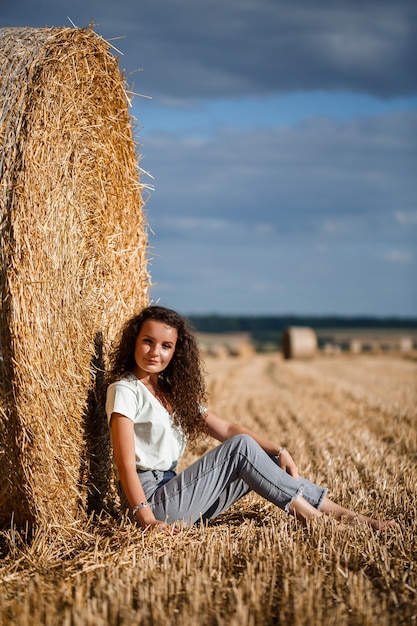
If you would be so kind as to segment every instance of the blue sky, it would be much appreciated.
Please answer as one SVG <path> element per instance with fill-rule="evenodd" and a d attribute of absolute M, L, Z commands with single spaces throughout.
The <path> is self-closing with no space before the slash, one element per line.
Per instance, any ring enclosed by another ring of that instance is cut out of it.
<path fill-rule="evenodd" d="M 142 182 L 155 188 L 146 193 L 149 230 L 149 267 L 153 282 L 152 299 L 185 313 L 314 314 L 417 316 L 417 36 L 417 4 L 410 0 L 351 0 L 347 1 L 275 0 L 163 0 L 62 2 L 17 0 L 0 9 L 1 26 L 62 26 L 95 24 L 95 30 L 120 51 L 120 65 L 132 90 L 147 97 L 134 96 L 131 111 L 135 121 L 143 171 Z"/>

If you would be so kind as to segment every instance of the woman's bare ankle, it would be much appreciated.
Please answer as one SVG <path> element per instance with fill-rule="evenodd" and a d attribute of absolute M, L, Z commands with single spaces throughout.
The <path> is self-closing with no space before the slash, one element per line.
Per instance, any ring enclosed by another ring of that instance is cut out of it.
<path fill-rule="evenodd" d="M 305 521 L 321 517 L 322 513 L 310 504 L 299 494 L 292 502 L 289 507 L 289 512 L 293 514 L 302 522 L 307 522 Z"/>

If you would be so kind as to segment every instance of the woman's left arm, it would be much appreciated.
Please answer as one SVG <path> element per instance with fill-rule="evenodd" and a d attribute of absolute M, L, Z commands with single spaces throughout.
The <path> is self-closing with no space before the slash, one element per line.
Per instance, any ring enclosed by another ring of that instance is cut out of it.
<path fill-rule="evenodd" d="M 239 434 L 246 434 L 252 437 L 269 456 L 275 457 L 279 455 L 278 463 L 280 467 L 296 479 L 298 479 L 298 469 L 289 452 L 280 445 L 278 445 L 243 426 L 237 423 L 229 422 L 210 411 L 206 411 L 203 416 L 205 420 L 208 429 L 208 433 L 214 438 L 221 442 Z"/>

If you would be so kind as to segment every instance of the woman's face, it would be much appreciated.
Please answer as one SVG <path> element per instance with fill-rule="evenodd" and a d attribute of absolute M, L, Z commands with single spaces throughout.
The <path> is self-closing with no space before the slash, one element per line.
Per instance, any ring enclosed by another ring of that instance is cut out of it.
<path fill-rule="evenodd" d="M 136 365 L 132 371 L 140 378 L 153 374 L 158 374 L 166 368 L 174 355 L 178 333 L 176 328 L 155 320 L 148 319 L 143 323 L 135 344 L 135 349 L 134 356 Z"/>

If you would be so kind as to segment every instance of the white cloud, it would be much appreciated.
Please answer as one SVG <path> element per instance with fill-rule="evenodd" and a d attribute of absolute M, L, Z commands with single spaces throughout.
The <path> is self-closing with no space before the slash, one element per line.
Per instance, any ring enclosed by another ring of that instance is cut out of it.
<path fill-rule="evenodd" d="M 404 250 L 397 249 L 393 249 L 387 251 L 383 256 L 384 259 L 390 263 L 406 265 L 411 264 L 414 260 L 413 254 L 408 251 Z"/>
<path fill-rule="evenodd" d="M 411 211 L 399 210 L 395 212 L 395 217 L 399 224 L 403 226 L 413 226 L 417 225 L 417 210 Z"/>
<path fill-rule="evenodd" d="M 345 236 L 354 234 L 358 229 L 358 220 L 354 220 L 343 216 L 339 218 L 337 217 L 325 219 L 322 225 L 322 230 L 328 235 Z"/>

